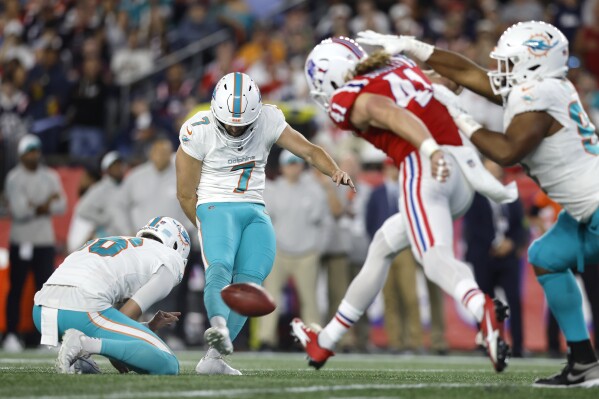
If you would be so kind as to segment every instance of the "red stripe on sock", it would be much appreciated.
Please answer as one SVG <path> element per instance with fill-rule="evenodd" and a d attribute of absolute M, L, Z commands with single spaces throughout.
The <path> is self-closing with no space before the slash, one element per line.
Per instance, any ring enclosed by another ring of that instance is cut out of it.
<path fill-rule="evenodd" d="M 347 323 L 341 318 L 337 315 L 335 315 L 335 319 L 341 324 L 345 327 L 349 329 L 351 326 L 351 325 Z"/>

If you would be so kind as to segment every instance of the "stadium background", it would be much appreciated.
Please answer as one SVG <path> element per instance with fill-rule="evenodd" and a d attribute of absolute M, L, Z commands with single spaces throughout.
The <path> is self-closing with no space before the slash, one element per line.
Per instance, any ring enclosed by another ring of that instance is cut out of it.
<path fill-rule="evenodd" d="M 571 78 L 581 92 L 585 104 L 596 123 L 599 112 L 599 93 L 597 89 L 599 74 L 599 39 L 596 0 L 578 1 L 491 0 L 467 1 L 365 1 L 205 0 L 106 1 L 6 0 L 0 8 L 0 55 L 3 88 L 10 83 L 24 94 L 24 105 L 8 117 L 6 108 L 0 110 L 1 147 L 0 152 L 0 183 L 17 161 L 15 144 L 25 132 L 34 132 L 42 138 L 46 163 L 57 168 L 68 196 L 68 212 L 54 220 L 60 256 L 57 263 L 64 257 L 65 242 L 71 214 L 78 197 L 80 179 L 86 169 L 94 169 L 104 150 L 117 149 L 127 158 L 130 166 L 143 162 L 145 149 L 153 136 L 166 133 L 176 144 L 179 126 L 189 113 L 206 106 L 215 82 L 226 73 L 240 69 L 253 77 L 261 88 L 264 101 L 280 104 L 290 124 L 338 155 L 349 148 L 360 153 L 365 166 L 381 163 L 381 157 L 350 136 L 331 127 L 309 99 L 303 76 L 303 63 L 308 52 L 320 39 L 333 35 L 353 36 L 357 31 L 370 28 L 383 32 L 416 35 L 443 47 L 459 51 L 488 66 L 488 51 L 505 27 L 518 20 L 538 19 L 552 22 L 568 36 L 571 44 Z M 87 58 L 98 61 L 106 90 L 101 128 L 104 145 L 94 149 L 97 153 L 83 159 L 71 152 L 69 133 L 77 121 L 72 116 L 85 113 L 67 88 L 76 85 Z M 545 307 L 543 295 L 529 267 L 523 267 L 523 291 L 525 347 L 530 350 L 545 350 Z M 58 73 L 67 86 L 55 86 L 39 97 L 28 81 L 45 51 L 57 51 L 60 65 Z M 446 336 L 451 349 L 472 349 L 475 328 L 462 319 L 459 307 L 446 297 Z M 4 329 L 5 298 L 8 290 L 8 256 L 6 252 L 10 222 L 7 209 L 0 207 L 0 332 Z M 538 190 L 518 167 L 508 170 L 508 180 L 517 179 L 525 206 L 530 206 Z M 32 329 L 30 315 L 31 301 L 23 301 L 20 331 Z M 363 178 L 372 183 L 380 181 L 380 174 L 367 168 Z M 269 172 L 271 178 L 276 175 L 278 151 L 273 151 Z M 376 327 L 373 340 L 383 344 L 385 337 Z M 33 285 L 30 278 L 24 296 L 32 297 Z M 144 122 L 142 116 L 151 114 L 151 123 Z"/>

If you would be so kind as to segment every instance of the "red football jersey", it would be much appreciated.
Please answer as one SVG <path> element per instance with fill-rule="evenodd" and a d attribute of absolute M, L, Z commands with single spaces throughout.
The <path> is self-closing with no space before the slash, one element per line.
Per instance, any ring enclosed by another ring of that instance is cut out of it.
<path fill-rule="evenodd" d="M 360 131 L 351 124 L 350 117 L 352 106 L 360 93 L 371 93 L 389 97 L 399 106 L 408 110 L 421 119 L 433 136 L 437 143 L 442 144 L 460 146 L 462 142 L 457 128 L 452 118 L 446 108 L 434 98 L 432 84 L 412 60 L 402 56 L 392 58 L 391 65 L 364 75 L 357 76 L 333 93 L 329 108 L 329 116 L 338 127 L 344 130 L 350 130 L 383 151 L 392 158 L 398 167 L 406 156 L 415 150 L 414 146 L 394 133 L 387 130 L 371 127 L 365 131 Z"/>

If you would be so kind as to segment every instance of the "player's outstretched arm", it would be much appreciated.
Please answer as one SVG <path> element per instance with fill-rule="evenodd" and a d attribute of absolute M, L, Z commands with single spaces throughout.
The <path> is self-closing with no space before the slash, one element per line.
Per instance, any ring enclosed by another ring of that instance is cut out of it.
<path fill-rule="evenodd" d="M 486 70 L 467 58 L 458 53 L 441 49 L 418 40 L 411 36 L 405 36 L 385 35 L 370 31 L 364 31 L 358 33 L 357 41 L 362 44 L 381 46 L 386 51 L 393 55 L 401 53 L 405 53 L 412 58 L 428 64 L 439 74 L 481 95 L 498 104 L 502 103 L 501 97 L 494 94 Z"/>
<path fill-rule="evenodd" d="M 441 149 L 433 138 L 425 124 L 415 115 L 409 111 L 400 107 L 388 97 L 369 93 L 363 93 L 358 96 L 352 109 L 351 123 L 358 128 L 365 130 L 369 127 L 374 127 L 390 131 L 401 137 L 415 147 L 425 156 L 431 160 L 433 177 L 440 181 L 445 181 L 449 175 L 449 171 Z"/>
<path fill-rule="evenodd" d="M 190 221 L 196 226 L 196 209 L 197 197 L 196 190 L 199 184 L 201 176 L 202 162 L 192 157 L 186 153 L 179 147 L 176 154 L 176 167 L 177 189 L 177 197 L 182 209 Z"/>
<path fill-rule="evenodd" d="M 296 130 L 287 125 L 277 141 L 276 144 L 288 150 L 294 154 L 304 159 L 306 162 L 315 167 L 324 174 L 328 176 L 338 185 L 347 185 L 355 191 L 355 187 L 353 182 L 348 174 L 339 168 L 339 167 L 329 154 L 322 148 L 310 142 Z"/>
<path fill-rule="evenodd" d="M 516 164 L 537 147 L 546 135 L 556 131 L 561 127 L 548 113 L 540 111 L 526 112 L 515 115 L 504 134 L 486 129 L 464 110 L 460 108 L 457 96 L 444 86 L 433 84 L 434 94 L 436 99 L 445 105 L 460 130 L 481 152 L 486 157 L 503 166 Z"/>

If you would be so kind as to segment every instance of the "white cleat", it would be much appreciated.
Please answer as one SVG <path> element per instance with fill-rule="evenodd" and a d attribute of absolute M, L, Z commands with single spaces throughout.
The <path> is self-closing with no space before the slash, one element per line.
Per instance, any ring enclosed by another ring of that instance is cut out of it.
<path fill-rule="evenodd" d="M 205 355 L 200 361 L 197 365 L 195 369 L 197 374 L 202 375 L 229 375 L 238 376 L 243 374 L 238 370 L 233 368 L 225 362 L 223 356 L 219 353 L 214 348 L 210 348 Z"/>
<path fill-rule="evenodd" d="M 233 345 L 231 340 L 229 336 L 229 330 L 225 327 L 212 327 L 205 330 L 204 336 L 205 342 L 207 342 L 209 346 L 219 352 L 220 355 L 229 355 L 233 353 Z"/>
<path fill-rule="evenodd" d="M 87 358 L 91 355 L 82 348 L 81 337 L 86 336 L 82 332 L 75 329 L 68 329 L 63 336 L 62 343 L 55 365 L 56 371 L 63 374 L 72 374 L 76 371 L 71 367 L 80 357 Z"/>

